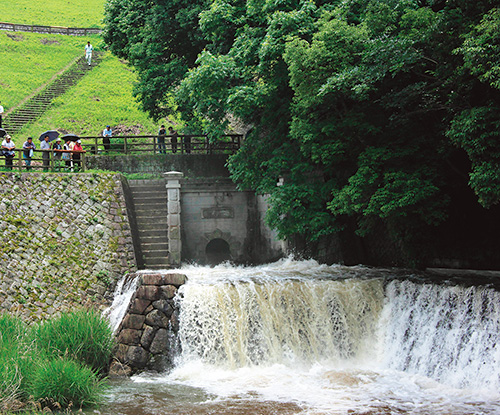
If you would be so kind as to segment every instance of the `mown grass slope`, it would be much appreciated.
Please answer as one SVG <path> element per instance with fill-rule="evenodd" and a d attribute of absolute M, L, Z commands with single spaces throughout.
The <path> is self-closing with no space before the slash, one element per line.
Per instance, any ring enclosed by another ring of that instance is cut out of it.
<path fill-rule="evenodd" d="M 47 0 L 40 2 L 29 0 L 11 0 L 5 4 L 2 10 L 0 20 L 4 22 L 13 23 L 73 27 L 101 27 L 105 1 L 103 0 Z"/>
<path fill-rule="evenodd" d="M 30 95 L 38 88 L 48 82 L 51 78 L 84 53 L 85 39 L 78 37 L 58 35 L 45 35 L 29 33 L 0 31 L 0 60 L 1 64 L 0 79 L 0 100 L 6 111 L 17 105 L 26 97 Z M 90 42 L 99 43 L 99 37 L 92 37 Z"/>
<path fill-rule="evenodd" d="M 23 128 L 17 136 L 24 138 L 28 136 L 39 136 L 43 131 L 51 129 L 61 130 L 82 136 L 100 135 L 104 127 L 108 124 L 114 127 L 119 125 L 130 128 L 134 133 L 144 135 L 157 133 L 158 124 L 153 122 L 139 107 L 132 94 L 133 83 L 136 79 L 135 74 L 122 62 L 108 52 L 107 52 L 99 66 L 95 68 L 66 93 L 56 99 L 53 106 L 35 122 Z"/>

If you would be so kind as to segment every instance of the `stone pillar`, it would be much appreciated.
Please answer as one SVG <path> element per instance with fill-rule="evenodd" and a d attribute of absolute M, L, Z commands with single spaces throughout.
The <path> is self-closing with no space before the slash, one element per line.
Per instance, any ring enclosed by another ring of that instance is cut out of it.
<path fill-rule="evenodd" d="M 180 182 L 184 175 L 180 172 L 171 171 L 164 173 L 164 176 L 167 180 L 166 189 L 167 187 L 167 201 L 168 217 L 167 219 L 168 227 L 169 261 L 172 266 L 179 266 L 181 262 L 181 215 L 180 192 L 181 185 Z"/>

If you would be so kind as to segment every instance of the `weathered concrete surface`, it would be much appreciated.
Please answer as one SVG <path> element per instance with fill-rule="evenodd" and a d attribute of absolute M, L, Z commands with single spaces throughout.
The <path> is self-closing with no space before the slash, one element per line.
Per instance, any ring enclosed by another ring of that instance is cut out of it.
<path fill-rule="evenodd" d="M 162 371 L 171 363 L 171 359 L 176 349 L 176 338 L 178 330 L 178 315 L 179 311 L 174 300 L 178 288 L 186 282 L 186 276 L 182 274 L 170 273 L 142 273 L 140 277 L 137 290 L 131 299 L 126 314 L 117 331 L 117 347 L 114 360 L 111 365 L 110 376 L 115 377 L 126 376 L 144 370 L 153 370 Z"/>
<path fill-rule="evenodd" d="M 270 262 L 284 256 L 285 247 L 282 241 L 278 240 L 276 233 L 265 225 L 264 218 L 268 206 L 265 197 L 257 195 L 252 191 L 240 191 L 230 179 L 205 178 L 207 179 L 189 179 L 181 180 L 181 201 L 182 261 L 193 261 L 203 264 L 209 264 L 226 260 L 230 260 L 237 263 L 261 263 Z M 224 245 L 229 249 L 224 258 L 224 252 L 218 252 L 218 246 L 224 249 Z M 213 243 L 218 243 L 213 252 L 209 252 Z"/>
<path fill-rule="evenodd" d="M 136 271 L 136 263 L 126 205 L 123 193 L 122 178 L 119 174 L 83 174 L 1 173 L 0 178 L 0 265 L 0 311 L 18 312 L 26 321 L 42 318 L 83 305 L 103 307 L 107 304 L 115 282 L 124 274 Z"/>
<path fill-rule="evenodd" d="M 159 154 L 139 155 L 136 154 L 128 156 L 97 156 L 87 155 L 86 159 L 88 168 L 94 169 L 118 171 L 129 173 L 145 172 L 152 173 L 158 173 L 160 178 L 164 172 L 173 171 L 183 172 L 185 177 L 191 178 L 196 177 L 229 177 L 229 172 L 225 166 L 227 159 L 227 155 L 221 154 Z"/>

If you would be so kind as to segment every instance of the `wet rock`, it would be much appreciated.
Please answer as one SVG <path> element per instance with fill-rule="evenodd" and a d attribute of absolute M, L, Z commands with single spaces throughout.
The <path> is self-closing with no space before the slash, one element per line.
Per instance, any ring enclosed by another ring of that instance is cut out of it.
<path fill-rule="evenodd" d="M 149 313 L 146 317 L 145 323 L 149 325 L 155 327 L 167 328 L 169 325 L 169 318 L 164 314 L 160 311 L 156 309 L 155 309 Z"/>
<path fill-rule="evenodd" d="M 132 329 L 141 330 L 145 320 L 145 316 L 138 314 L 128 314 L 124 319 L 122 325 L 124 329 Z"/>
<path fill-rule="evenodd" d="M 152 354 L 164 354 L 168 352 L 168 332 L 166 329 L 160 328 L 157 332 L 152 343 L 151 344 L 150 349 L 149 349 Z"/>
<path fill-rule="evenodd" d="M 149 349 L 157 330 L 158 329 L 144 324 L 144 328 L 140 343 L 142 344 L 140 345 L 146 349 Z"/>

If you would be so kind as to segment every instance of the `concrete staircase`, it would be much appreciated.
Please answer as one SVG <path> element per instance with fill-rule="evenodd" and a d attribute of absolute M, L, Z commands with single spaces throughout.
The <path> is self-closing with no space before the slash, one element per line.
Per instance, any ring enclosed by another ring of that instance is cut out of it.
<path fill-rule="evenodd" d="M 167 199 L 166 184 L 165 180 L 128 180 L 134 204 L 135 218 L 138 230 L 139 239 L 142 256 L 142 261 L 137 261 L 143 264 L 144 269 L 161 269 L 170 268 L 168 254 L 167 219 Z"/>
<path fill-rule="evenodd" d="M 74 85 L 91 70 L 101 62 L 103 56 L 99 53 L 94 53 L 91 67 L 88 65 L 83 55 L 79 58 L 66 70 L 55 79 L 38 92 L 23 103 L 6 116 L 3 123 L 3 128 L 10 134 L 14 134 L 20 130 L 25 125 L 34 121 L 42 115 L 50 106 L 53 100 L 67 91 L 70 87 Z"/>

